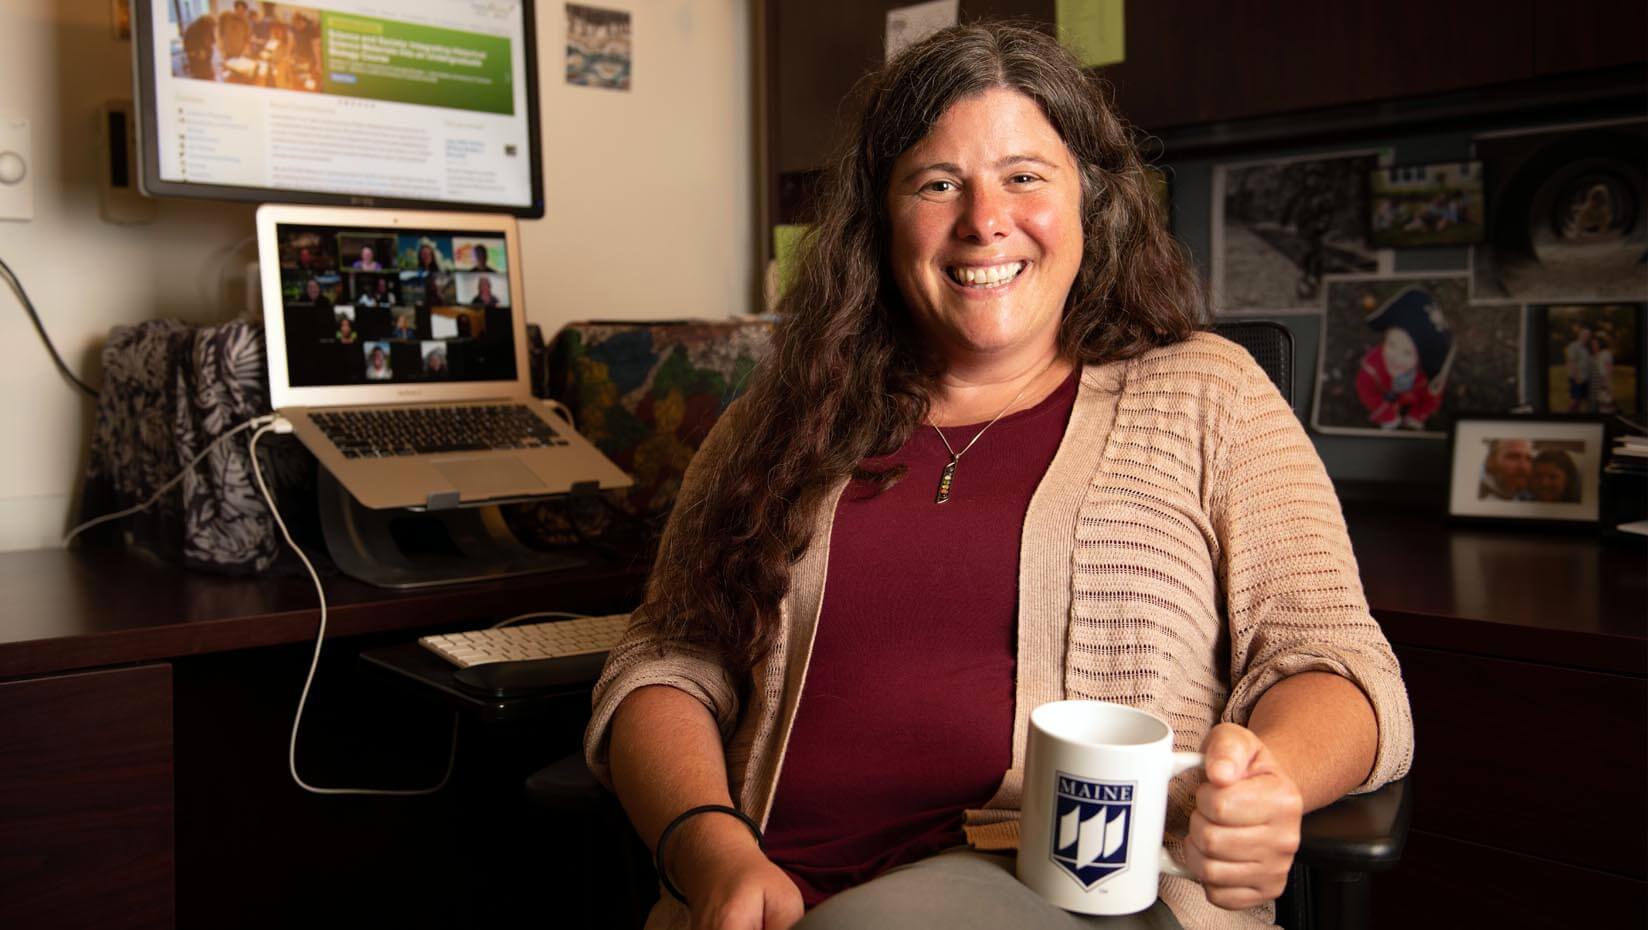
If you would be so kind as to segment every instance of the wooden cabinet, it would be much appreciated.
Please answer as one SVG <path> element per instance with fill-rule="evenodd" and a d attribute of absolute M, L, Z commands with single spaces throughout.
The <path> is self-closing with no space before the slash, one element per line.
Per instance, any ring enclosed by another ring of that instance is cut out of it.
<path fill-rule="evenodd" d="M 1149 130 L 1442 92 L 1532 77 L 1533 0 L 1459 0 L 1447 3 L 1323 3 L 1318 0 L 1277 0 L 1264 4 L 1209 4 L 1186 0 L 1154 0 L 1127 6 L 1127 60 L 1100 72 L 1115 85 L 1119 107 L 1135 123 Z"/>
<path fill-rule="evenodd" d="M 1396 644 L 1414 715 L 1417 751 L 1410 784 L 1415 796 L 1409 847 L 1398 870 L 1375 878 L 1376 926 L 1414 929 L 1483 926 L 1514 930 L 1564 926 L 1621 926 L 1648 911 L 1648 805 L 1641 781 L 1648 750 L 1648 682 L 1643 677 L 1564 667 L 1536 661 L 1513 661 Z"/>
<path fill-rule="evenodd" d="M 1209 3 L 1198 0 L 1150 0 L 1126 4 L 1126 61 L 1100 70 L 1114 87 L 1118 107 L 1133 123 L 1151 132 L 1218 122 L 1300 113 L 1350 105 L 1517 86 L 1536 80 L 1648 62 L 1648 6 L 1637 0 L 1577 0 L 1562 5 L 1523 0 L 1396 0 L 1325 3 L 1320 0 L 1274 0 L 1265 4 Z M 768 0 L 764 7 L 765 142 L 768 155 L 769 221 L 792 221 L 810 175 L 823 167 L 852 115 L 854 84 L 882 61 L 885 14 L 908 0 L 845 0 L 836 4 L 803 0 Z M 1052 28 L 1055 8 L 1051 0 L 962 0 L 962 21 L 1015 19 Z"/>
<path fill-rule="evenodd" d="M 1534 5 L 1534 73 L 1542 76 L 1638 63 L 1648 57 L 1648 5 L 1638 0 L 1587 0 L 1580 3 L 1538 3 Z"/>
<path fill-rule="evenodd" d="M 1637 926 L 1648 909 L 1648 658 L 1646 651 L 1648 586 L 1641 543 L 1518 529 L 1460 528 L 1389 505 L 1346 504 L 1346 513 L 1369 602 L 1400 662 L 1414 720 L 1415 756 L 1409 782 L 1413 803 L 1409 842 L 1397 869 L 1373 877 L 1374 926 L 1419 930 L 1490 927 L 1500 930 Z"/>
<path fill-rule="evenodd" d="M 171 669 L 165 664 L 0 682 L 0 910 L 0 926 L 44 930 L 88 927 L 169 928 L 174 925 L 173 751 Z"/>

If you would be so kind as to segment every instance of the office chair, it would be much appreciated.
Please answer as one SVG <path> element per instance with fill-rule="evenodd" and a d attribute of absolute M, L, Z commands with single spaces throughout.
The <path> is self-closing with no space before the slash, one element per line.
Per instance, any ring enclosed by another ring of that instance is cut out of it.
<path fill-rule="evenodd" d="M 1285 325 L 1272 321 L 1257 320 L 1253 321 L 1229 321 L 1216 323 L 1212 328 L 1213 332 L 1245 348 L 1271 378 L 1285 400 L 1291 405 L 1293 401 L 1294 357 L 1294 346 L 1292 333 Z"/>
<path fill-rule="evenodd" d="M 1400 779 L 1366 795 L 1349 796 L 1303 817 L 1300 846 L 1283 895 L 1276 903 L 1278 925 L 1286 930 L 1366 930 L 1372 926 L 1371 874 L 1396 867 L 1407 835 L 1411 798 L 1406 779 Z M 615 798 L 588 771 L 581 752 L 566 756 L 526 779 L 525 791 L 532 808 L 551 819 L 565 835 L 586 836 L 589 841 L 574 867 L 584 873 L 571 876 L 575 887 L 583 889 L 568 925 L 617 930 L 640 929 L 659 892 L 650 856 Z"/>
<path fill-rule="evenodd" d="M 1300 843 L 1285 892 L 1276 904 L 1278 925 L 1288 930 L 1365 930 L 1372 926 L 1371 874 L 1389 870 L 1398 864 L 1407 833 L 1412 798 L 1406 778 L 1365 795 L 1348 796 L 1303 818 Z M 581 858 L 582 875 L 581 926 L 629 930 L 641 927 L 659 892 L 650 856 L 615 799 L 589 772 L 580 753 L 571 754 L 537 772 L 526 781 L 525 790 L 532 808 L 592 838 L 590 854 Z M 1212 330 L 1249 350 L 1290 405 L 1293 399 L 1293 337 L 1286 327 L 1270 320 L 1217 323 Z"/>

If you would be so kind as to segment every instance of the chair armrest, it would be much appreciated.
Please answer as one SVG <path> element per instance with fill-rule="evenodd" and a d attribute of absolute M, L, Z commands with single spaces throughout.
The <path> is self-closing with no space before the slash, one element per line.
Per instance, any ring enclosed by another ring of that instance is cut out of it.
<path fill-rule="evenodd" d="M 1389 870 L 1399 862 L 1408 830 L 1412 794 L 1404 777 L 1367 794 L 1349 795 L 1330 805 L 1305 815 L 1301 825 L 1301 843 L 1295 859 L 1304 865 L 1348 872 L 1373 872 Z"/>
<path fill-rule="evenodd" d="M 541 810 L 567 814 L 585 814 L 611 807 L 618 808 L 616 797 L 598 782 L 587 766 L 581 752 L 574 752 L 544 767 L 526 779 L 525 792 L 530 803 Z"/>

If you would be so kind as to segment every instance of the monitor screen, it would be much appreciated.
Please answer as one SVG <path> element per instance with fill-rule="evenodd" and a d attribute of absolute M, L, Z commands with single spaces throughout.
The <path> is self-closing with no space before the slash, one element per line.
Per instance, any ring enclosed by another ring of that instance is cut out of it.
<path fill-rule="evenodd" d="M 539 164 L 532 0 L 326 0 L 320 5 L 231 0 L 133 0 L 143 188 L 151 194 L 307 203 L 498 211 L 541 217 L 543 198 Z"/>
<path fill-rule="evenodd" d="M 336 227 L 279 223 L 275 228 L 280 274 L 287 382 L 290 387 L 330 387 L 376 383 L 409 383 L 513 380 L 516 376 L 508 254 L 504 238 L 435 229 Z"/>

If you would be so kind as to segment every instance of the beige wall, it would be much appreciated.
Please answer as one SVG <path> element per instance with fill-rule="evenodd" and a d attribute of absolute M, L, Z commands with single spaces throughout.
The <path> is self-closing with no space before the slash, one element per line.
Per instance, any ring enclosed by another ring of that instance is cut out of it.
<path fill-rule="evenodd" d="M 537 4 L 547 217 L 522 225 L 528 318 L 552 331 L 571 319 L 719 316 L 753 310 L 753 162 L 749 4 L 740 0 L 617 0 L 605 5 L 633 11 L 634 88 L 626 93 L 567 86 L 561 78 L 565 5 L 542 0 Z M 109 0 L 0 0 L 0 117 L 31 120 L 37 207 L 33 222 L 0 222 L 0 256 L 20 275 L 62 355 L 87 380 L 98 384 L 97 349 L 109 327 L 161 316 L 204 322 L 229 320 L 242 311 L 244 265 L 255 258 L 251 205 L 160 200 L 157 221 L 140 227 L 113 226 L 99 219 L 94 120 L 101 101 L 131 96 L 130 43 L 111 38 Z M 9 288 L 0 284 L 0 337 L 9 363 L 0 367 L 0 551 L 54 545 L 69 523 L 94 408 L 59 377 Z"/>

